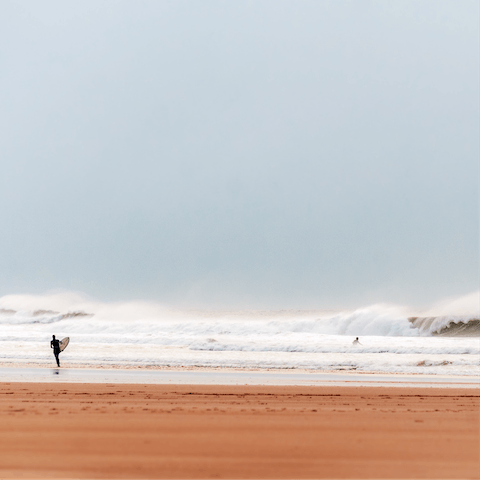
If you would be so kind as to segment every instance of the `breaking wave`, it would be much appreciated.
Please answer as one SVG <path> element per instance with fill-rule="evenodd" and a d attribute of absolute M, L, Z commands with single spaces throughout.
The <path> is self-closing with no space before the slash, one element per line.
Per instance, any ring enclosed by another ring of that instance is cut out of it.
<path fill-rule="evenodd" d="M 421 332 L 437 336 L 449 336 L 453 337 L 457 336 L 470 337 L 476 337 L 480 336 L 480 319 L 473 317 L 410 317 L 409 320 L 413 326 Z"/>
<path fill-rule="evenodd" d="M 460 316 L 406 316 L 399 308 L 376 305 L 350 312 L 329 313 L 296 311 L 276 311 L 214 312 L 202 311 L 178 312 L 129 320 L 121 316 L 89 313 L 84 311 L 74 311 L 60 312 L 52 310 L 40 309 L 28 311 L 0 308 L 0 325 L 45 324 L 53 324 L 68 320 L 75 322 L 69 326 L 80 333 L 87 333 L 101 326 L 102 331 L 107 332 L 112 328 L 112 333 L 121 331 L 125 334 L 142 331 L 147 335 L 166 333 L 174 334 L 179 333 L 197 336 L 208 336 L 213 334 L 228 335 L 277 335 L 297 333 L 354 336 L 445 336 L 480 337 L 480 315 Z"/>
<path fill-rule="evenodd" d="M 36 310 L 29 312 L 21 311 L 17 311 L 10 309 L 0 309 L 0 324 L 20 325 L 23 324 L 45 324 L 56 323 L 66 319 L 86 317 L 91 317 L 94 315 L 80 311 L 63 313 L 48 310 Z"/>

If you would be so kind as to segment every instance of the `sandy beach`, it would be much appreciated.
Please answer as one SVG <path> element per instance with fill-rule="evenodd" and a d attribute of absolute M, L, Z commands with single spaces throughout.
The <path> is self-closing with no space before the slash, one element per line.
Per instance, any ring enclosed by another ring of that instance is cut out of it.
<path fill-rule="evenodd" d="M 411 388 L 354 386 L 347 387 L 331 386 L 185 385 L 54 383 L 23 383 L 5 382 L 0 384 L 0 478 L 480 478 L 480 417 L 480 391 L 472 388 Z"/>

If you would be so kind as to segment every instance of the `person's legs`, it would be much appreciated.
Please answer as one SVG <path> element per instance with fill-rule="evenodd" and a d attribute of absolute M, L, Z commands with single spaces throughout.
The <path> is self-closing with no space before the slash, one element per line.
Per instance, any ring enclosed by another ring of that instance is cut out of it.
<path fill-rule="evenodd" d="M 59 353 L 61 352 L 55 351 L 54 352 L 55 357 L 58 367 L 60 367 L 59 357 Z"/>

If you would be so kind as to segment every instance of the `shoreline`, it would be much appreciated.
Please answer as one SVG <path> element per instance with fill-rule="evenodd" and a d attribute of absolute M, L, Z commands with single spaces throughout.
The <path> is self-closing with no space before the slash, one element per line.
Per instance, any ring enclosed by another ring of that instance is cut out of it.
<path fill-rule="evenodd" d="M 55 367 L 47 368 L 38 365 L 24 366 L 5 366 L 0 363 L 0 383 L 15 382 L 40 383 L 133 384 L 208 385 L 224 385 L 319 386 L 345 386 L 451 388 L 459 388 L 476 389 L 480 388 L 480 378 L 470 376 L 455 376 L 427 374 L 379 373 L 343 371 L 321 371 L 282 369 L 248 369 L 189 367 L 184 369 L 172 368 L 104 368 Z"/>
<path fill-rule="evenodd" d="M 260 372 L 316 374 L 345 374 L 368 375 L 398 376 L 455 378 L 459 379 L 464 378 L 468 379 L 479 378 L 480 383 L 480 377 L 473 375 L 463 375 L 408 372 L 387 372 L 371 370 L 358 370 L 354 368 L 326 369 L 320 369 L 293 367 L 240 367 L 218 366 L 190 365 L 182 366 L 158 365 L 106 364 L 87 364 L 62 362 L 60 369 L 69 370 L 111 370 L 115 371 L 119 370 L 126 371 L 160 371 L 181 372 L 190 371 L 194 372 L 198 371 L 247 372 Z M 54 363 L 16 362 L 0 362 L 0 369 L 21 369 L 25 368 L 46 369 L 57 369 Z"/>

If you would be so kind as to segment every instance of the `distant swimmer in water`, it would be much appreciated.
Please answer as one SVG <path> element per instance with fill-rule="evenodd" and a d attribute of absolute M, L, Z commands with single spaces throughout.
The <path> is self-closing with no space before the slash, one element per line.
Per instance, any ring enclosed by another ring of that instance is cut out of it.
<path fill-rule="evenodd" d="M 51 348 L 53 348 L 54 352 L 53 351 L 58 367 L 60 367 L 59 357 L 60 351 L 61 353 L 60 346 L 60 341 L 55 338 L 55 334 L 51 337 L 53 338 L 51 342 Z"/>
<path fill-rule="evenodd" d="M 357 338 L 351 343 L 354 345 L 361 345 L 361 343 L 359 341 L 359 337 L 355 337 Z"/>

